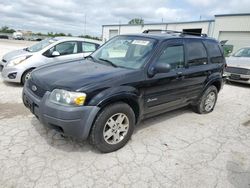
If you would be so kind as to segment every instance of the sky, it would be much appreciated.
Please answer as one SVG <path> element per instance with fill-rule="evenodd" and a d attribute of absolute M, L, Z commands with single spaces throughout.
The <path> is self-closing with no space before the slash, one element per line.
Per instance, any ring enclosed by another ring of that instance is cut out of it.
<path fill-rule="evenodd" d="M 194 21 L 199 20 L 214 19 L 214 15 L 218 14 L 239 13 L 250 13 L 250 0 L 182 0 L 99 0 L 18 0 L 13 0 L 9 1 L 5 0 L 0 0 L 0 26 L 7 26 L 16 29 L 28 30 L 45 33 L 50 32 L 59 32 L 70 33 L 74 35 L 88 34 L 94 36 L 100 36 L 102 31 L 102 25 L 109 24 L 126 24 L 132 19 L 136 17 L 144 19 L 145 23 L 185 21 Z M 85 22 L 85 16 L 86 18 L 86 25 Z"/>

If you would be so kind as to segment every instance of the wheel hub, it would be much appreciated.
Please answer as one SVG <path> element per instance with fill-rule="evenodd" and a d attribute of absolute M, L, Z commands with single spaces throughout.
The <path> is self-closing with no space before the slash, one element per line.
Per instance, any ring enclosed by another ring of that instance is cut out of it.
<path fill-rule="evenodd" d="M 116 144 L 122 141 L 126 135 L 128 131 L 129 127 L 129 122 L 128 118 L 125 114 L 121 113 L 117 113 L 109 118 L 104 127 L 103 134 L 104 140 L 109 144 Z"/>

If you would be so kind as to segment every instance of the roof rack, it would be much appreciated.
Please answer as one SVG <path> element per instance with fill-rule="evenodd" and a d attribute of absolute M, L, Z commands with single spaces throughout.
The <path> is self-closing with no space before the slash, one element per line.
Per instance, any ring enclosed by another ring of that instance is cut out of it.
<path fill-rule="evenodd" d="M 201 33 L 201 34 L 189 32 L 185 32 L 170 30 L 162 30 L 158 29 L 160 30 L 156 29 L 147 29 L 149 30 L 144 30 L 143 33 L 147 33 L 147 34 L 151 32 L 157 32 L 169 34 L 173 34 L 176 33 L 182 35 L 180 36 L 189 35 L 194 35 L 203 37 L 207 37 L 207 34 L 205 34 Z"/>

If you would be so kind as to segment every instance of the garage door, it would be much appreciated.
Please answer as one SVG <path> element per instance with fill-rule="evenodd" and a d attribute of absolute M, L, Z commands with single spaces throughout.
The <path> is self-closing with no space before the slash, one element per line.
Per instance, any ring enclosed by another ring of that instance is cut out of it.
<path fill-rule="evenodd" d="M 109 39 L 110 39 L 115 36 L 118 35 L 118 30 L 109 30 Z"/>
<path fill-rule="evenodd" d="M 226 32 L 222 31 L 221 33 L 220 31 L 219 37 L 219 41 L 226 40 L 228 40 L 227 45 L 232 45 L 234 46 L 233 51 L 234 52 L 238 50 L 238 49 L 246 46 L 250 46 L 250 32 Z"/>

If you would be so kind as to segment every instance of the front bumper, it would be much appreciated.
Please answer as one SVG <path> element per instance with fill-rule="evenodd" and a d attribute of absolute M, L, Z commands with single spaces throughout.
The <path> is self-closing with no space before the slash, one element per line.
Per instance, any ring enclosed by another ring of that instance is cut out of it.
<path fill-rule="evenodd" d="M 94 120 L 99 110 L 99 107 L 93 106 L 72 107 L 60 105 L 50 102 L 49 99 L 50 92 L 47 91 L 42 98 L 37 97 L 27 86 L 26 83 L 23 90 L 23 102 L 26 107 L 30 109 L 33 114 L 46 126 L 54 129 L 68 136 L 84 140 L 87 139 L 92 126 Z"/>
<path fill-rule="evenodd" d="M 21 78 L 23 73 L 25 70 L 25 69 L 17 67 L 9 67 L 3 66 L 2 71 L 2 77 L 4 81 L 13 82 L 21 83 L 19 82 L 21 82 Z"/>
<path fill-rule="evenodd" d="M 240 74 L 238 74 L 226 72 L 225 74 L 227 75 L 227 80 L 235 82 L 243 83 L 247 84 L 250 84 L 250 75 Z"/>

